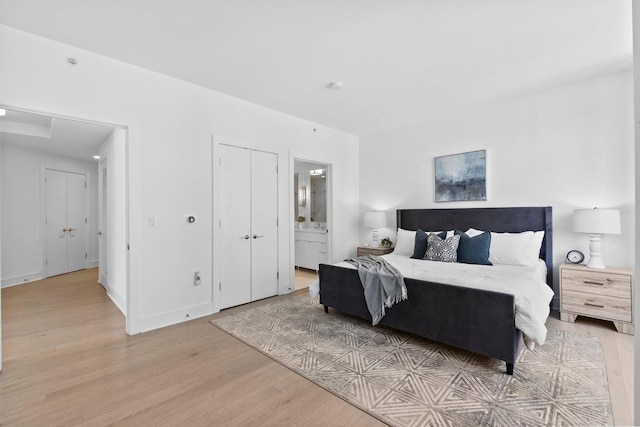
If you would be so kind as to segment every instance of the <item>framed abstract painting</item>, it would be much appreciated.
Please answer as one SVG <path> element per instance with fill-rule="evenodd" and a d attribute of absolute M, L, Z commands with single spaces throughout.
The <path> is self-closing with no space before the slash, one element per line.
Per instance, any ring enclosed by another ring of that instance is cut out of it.
<path fill-rule="evenodd" d="M 435 201 L 437 202 L 486 200 L 486 150 L 479 150 L 470 152 L 438 157 L 435 158 Z"/>

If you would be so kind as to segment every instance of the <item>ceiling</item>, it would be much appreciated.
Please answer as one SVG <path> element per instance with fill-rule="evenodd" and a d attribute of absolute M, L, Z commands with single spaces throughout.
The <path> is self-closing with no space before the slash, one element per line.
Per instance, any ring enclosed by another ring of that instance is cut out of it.
<path fill-rule="evenodd" d="M 112 132 L 114 128 L 106 126 L 32 113 L 10 110 L 6 110 L 6 115 L 0 117 L 0 142 L 18 145 L 44 152 L 91 161 L 94 155 L 98 155 L 100 145 Z"/>
<path fill-rule="evenodd" d="M 247 0 L 0 0 L 0 23 L 201 85 L 239 98 L 357 135 L 365 135 L 413 124 L 464 108 L 632 67 L 631 0 L 271 0 L 267 1 Z M 333 81 L 343 81 L 342 90 L 331 90 L 326 86 Z"/>

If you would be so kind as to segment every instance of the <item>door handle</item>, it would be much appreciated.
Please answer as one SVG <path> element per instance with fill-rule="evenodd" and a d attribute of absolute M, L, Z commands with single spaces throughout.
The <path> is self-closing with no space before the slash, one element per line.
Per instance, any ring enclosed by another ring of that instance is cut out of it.
<path fill-rule="evenodd" d="M 63 233 L 68 231 L 68 229 L 67 228 L 63 228 L 62 232 L 63 230 Z"/>
<path fill-rule="evenodd" d="M 259 238 L 264 237 L 264 235 L 260 235 L 254 234 L 253 237 L 255 239 Z"/>
<path fill-rule="evenodd" d="M 78 229 L 70 228 L 68 230 L 69 232 L 77 230 Z"/>
<path fill-rule="evenodd" d="M 102 236 L 102 231 L 100 231 L 96 233 L 97 235 Z"/>
<path fill-rule="evenodd" d="M 247 234 L 243 235 L 245 236 L 241 236 L 241 238 L 245 239 L 249 239 L 251 237 Z"/>

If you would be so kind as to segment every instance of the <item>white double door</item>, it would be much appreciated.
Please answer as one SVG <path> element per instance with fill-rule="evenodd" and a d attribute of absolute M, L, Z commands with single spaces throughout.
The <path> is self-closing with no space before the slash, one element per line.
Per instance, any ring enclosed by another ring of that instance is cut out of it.
<path fill-rule="evenodd" d="M 86 175 L 82 174 L 51 169 L 46 169 L 45 189 L 45 205 L 46 273 L 47 277 L 66 273 L 86 268 L 86 218 L 85 214 L 86 204 Z"/>
<path fill-rule="evenodd" d="M 221 237 L 220 308 L 227 308 L 276 295 L 278 291 L 278 227 L 277 154 L 221 145 L 220 150 L 220 232 Z"/>

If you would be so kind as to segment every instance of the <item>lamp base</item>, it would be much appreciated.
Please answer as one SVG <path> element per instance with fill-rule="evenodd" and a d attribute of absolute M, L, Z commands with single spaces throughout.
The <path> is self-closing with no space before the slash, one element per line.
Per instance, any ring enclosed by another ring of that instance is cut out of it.
<path fill-rule="evenodd" d="M 590 257 L 587 267 L 592 268 L 598 269 L 602 269 L 606 268 L 601 256 L 601 234 L 590 234 Z"/>

